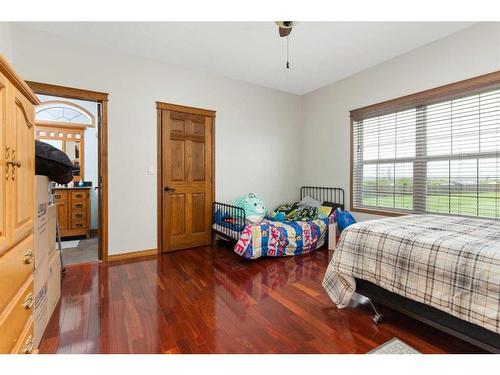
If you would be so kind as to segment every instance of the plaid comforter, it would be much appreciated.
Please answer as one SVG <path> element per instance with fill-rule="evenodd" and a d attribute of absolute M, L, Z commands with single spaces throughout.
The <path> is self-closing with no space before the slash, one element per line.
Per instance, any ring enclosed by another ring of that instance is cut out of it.
<path fill-rule="evenodd" d="M 356 289 L 355 278 L 366 280 L 397 294 L 434 307 L 466 321 L 476 324 L 500 334 L 500 221 L 433 215 L 411 215 L 402 217 L 368 221 L 355 224 L 344 230 L 324 278 L 323 285 L 333 302 L 340 308 L 347 305 Z"/>

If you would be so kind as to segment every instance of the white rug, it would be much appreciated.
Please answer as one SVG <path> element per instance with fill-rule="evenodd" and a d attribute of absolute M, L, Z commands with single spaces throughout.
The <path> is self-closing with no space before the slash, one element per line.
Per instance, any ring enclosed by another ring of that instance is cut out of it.
<path fill-rule="evenodd" d="M 69 241 L 61 241 L 62 249 L 75 248 L 79 246 L 80 240 L 73 240 Z M 56 245 L 57 247 L 57 244 Z"/>
<path fill-rule="evenodd" d="M 387 342 L 367 353 L 370 354 L 421 354 L 420 352 L 398 339 L 394 338 Z"/>

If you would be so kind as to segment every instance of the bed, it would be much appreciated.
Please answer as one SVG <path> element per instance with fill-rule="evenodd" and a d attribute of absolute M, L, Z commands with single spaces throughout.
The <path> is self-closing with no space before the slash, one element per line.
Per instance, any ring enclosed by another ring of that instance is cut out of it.
<path fill-rule="evenodd" d="M 328 227 L 332 220 L 331 216 L 305 221 L 285 221 L 281 222 L 266 219 L 258 223 L 251 223 L 246 220 L 244 209 L 230 204 L 219 202 L 213 202 L 213 218 L 212 227 L 214 235 L 234 243 L 234 249 L 236 253 L 247 259 L 254 259 L 265 256 L 290 256 L 304 254 L 317 249 L 324 245 L 327 239 Z M 344 210 L 344 190 L 339 188 L 304 186 L 300 190 L 300 200 L 310 197 L 332 208 L 332 212 L 338 207 Z"/>
<path fill-rule="evenodd" d="M 369 298 L 374 307 L 378 304 L 397 310 L 491 352 L 500 352 L 500 221 L 436 215 L 408 215 L 400 217 L 368 221 L 355 224 L 344 230 L 324 277 L 323 286 L 334 303 L 340 308 L 346 307 L 355 292 Z M 375 309 L 374 321 L 381 321 L 381 314 Z"/>

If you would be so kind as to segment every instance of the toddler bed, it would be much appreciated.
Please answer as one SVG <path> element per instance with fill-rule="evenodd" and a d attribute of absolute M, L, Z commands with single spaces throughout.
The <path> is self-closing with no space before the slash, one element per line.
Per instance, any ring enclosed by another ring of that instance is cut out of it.
<path fill-rule="evenodd" d="M 242 208 L 234 205 L 218 202 L 213 202 L 213 221 L 212 226 L 214 235 L 235 243 L 234 252 L 248 259 L 254 259 L 264 256 L 289 256 L 298 255 L 310 252 L 324 245 L 328 232 L 328 225 L 333 222 L 330 215 L 309 220 L 293 220 L 275 221 L 269 218 L 257 223 L 252 223 L 248 221 Z M 300 190 L 300 202 L 307 196 L 321 202 L 323 206 L 332 207 L 332 212 L 337 208 L 344 209 L 344 190 L 340 188 L 304 186 Z"/>

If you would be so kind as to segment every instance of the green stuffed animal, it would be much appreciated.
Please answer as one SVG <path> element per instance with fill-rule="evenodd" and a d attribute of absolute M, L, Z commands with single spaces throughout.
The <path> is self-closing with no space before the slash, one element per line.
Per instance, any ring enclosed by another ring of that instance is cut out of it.
<path fill-rule="evenodd" d="M 252 222 L 258 222 L 262 221 L 266 214 L 266 208 L 262 200 L 254 195 L 253 193 L 249 193 L 240 197 L 235 200 L 234 205 L 243 208 L 247 219 Z"/>

